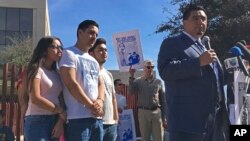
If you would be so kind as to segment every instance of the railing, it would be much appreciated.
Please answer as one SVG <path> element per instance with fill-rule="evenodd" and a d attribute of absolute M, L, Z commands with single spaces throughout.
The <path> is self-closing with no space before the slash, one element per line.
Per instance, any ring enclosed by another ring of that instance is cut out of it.
<path fill-rule="evenodd" d="M 23 70 L 22 66 L 17 69 L 15 65 L 10 65 L 10 69 L 9 66 L 9 64 L 4 64 L 3 67 L 3 72 L 2 81 L 2 86 L 0 105 L 0 109 L 4 111 L 5 113 L 5 125 L 11 127 L 16 137 L 16 141 L 20 141 L 20 137 L 23 133 L 23 122 L 20 117 L 20 106 L 17 101 L 17 94 L 16 83 L 17 77 L 19 72 Z"/>

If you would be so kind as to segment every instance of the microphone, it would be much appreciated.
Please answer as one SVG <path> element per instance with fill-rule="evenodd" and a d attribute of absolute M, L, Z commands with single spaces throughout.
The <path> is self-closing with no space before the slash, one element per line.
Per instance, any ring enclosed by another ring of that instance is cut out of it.
<path fill-rule="evenodd" d="M 210 40 L 209 36 L 204 36 L 202 39 L 202 41 L 207 49 L 207 50 L 211 50 L 212 49 L 210 44 Z M 218 58 L 216 57 L 217 62 L 218 60 Z"/>
<path fill-rule="evenodd" d="M 248 61 L 250 62 L 250 52 L 248 48 L 242 43 L 240 42 L 238 42 L 234 45 L 240 48 L 244 55 L 244 58 Z M 243 41 L 244 41 L 244 40 L 243 39 Z"/>
<path fill-rule="evenodd" d="M 244 56 L 244 55 L 239 47 L 235 46 L 233 47 L 229 50 L 229 54 L 230 53 L 234 56 Z"/>
<path fill-rule="evenodd" d="M 202 39 L 203 44 L 204 43 L 208 50 L 210 50 L 211 49 L 210 40 L 209 36 L 204 36 Z"/>
<path fill-rule="evenodd" d="M 240 40 L 240 43 L 244 44 L 242 45 L 247 45 L 246 41 L 244 40 Z"/>
<path fill-rule="evenodd" d="M 228 51 L 235 57 L 237 57 L 239 67 L 243 72 L 246 76 L 249 76 L 249 73 L 245 65 L 244 64 L 241 56 L 243 56 L 244 55 L 239 47 L 235 46 L 233 47 Z"/>

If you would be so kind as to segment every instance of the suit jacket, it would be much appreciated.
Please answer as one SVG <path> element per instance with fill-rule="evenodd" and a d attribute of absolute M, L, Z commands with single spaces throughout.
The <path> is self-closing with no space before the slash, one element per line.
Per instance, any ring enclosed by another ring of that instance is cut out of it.
<path fill-rule="evenodd" d="M 199 61 L 199 56 L 203 53 L 198 49 L 198 45 L 189 37 L 183 33 L 178 36 L 166 39 L 162 43 L 158 56 L 158 70 L 161 77 L 164 81 L 166 90 L 167 110 L 168 130 L 170 131 L 185 132 L 199 134 L 203 134 L 208 132 L 212 128 L 207 127 L 214 123 L 216 118 L 220 119 L 219 122 L 222 120 L 227 119 L 227 112 L 225 104 L 224 92 L 223 87 L 223 71 L 219 60 L 217 60 L 216 64 L 218 71 L 220 87 L 221 94 L 218 93 L 216 80 L 216 76 L 212 67 L 208 65 L 201 67 Z M 217 116 L 218 111 L 223 113 L 223 118 Z M 227 123 L 223 124 L 223 125 L 227 126 Z"/>

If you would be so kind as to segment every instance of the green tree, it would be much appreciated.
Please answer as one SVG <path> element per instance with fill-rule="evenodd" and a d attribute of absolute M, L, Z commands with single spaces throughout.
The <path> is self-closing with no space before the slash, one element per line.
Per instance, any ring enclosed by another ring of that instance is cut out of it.
<path fill-rule="evenodd" d="M 165 32 L 169 33 L 168 36 L 174 36 L 179 33 L 183 29 L 182 24 L 182 12 L 187 5 L 191 3 L 196 4 L 202 5 L 206 10 L 208 17 L 208 27 L 206 35 L 210 36 L 211 40 L 211 45 L 216 51 L 218 55 L 223 59 L 227 56 L 228 49 L 234 46 L 237 41 L 244 40 L 250 44 L 250 0 L 171 0 L 171 4 L 178 7 L 179 11 L 176 15 L 172 14 L 168 18 L 163 24 L 158 25 L 157 29 L 155 33 Z M 167 10 L 168 14 L 170 12 Z"/>
<path fill-rule="evenodd" d="M 29 37 L 21 38 L 13 38 L 7 37 L 11 42 L 11 44 L 6 46 L 0 50 L 1 57 L 0 55 L 0 61 L 2 64 L 5 63 L 12 63 L 18 65 L 26 65 L 29 61 L 33 51 L 33 39 Z"/>

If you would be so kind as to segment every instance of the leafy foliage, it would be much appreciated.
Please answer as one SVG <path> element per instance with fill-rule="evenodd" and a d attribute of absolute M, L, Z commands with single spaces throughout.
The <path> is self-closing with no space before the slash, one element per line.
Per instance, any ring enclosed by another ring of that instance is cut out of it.
<path fill-rule="evenodd" d="M 195 3 L 203 6 L 206 10 L 208 17 L 208 27 L 206 35 L 210 36 L 211 40 L 211 45 L 216 51 L 218 55 L 223 59 L 227 56 L 227 51 L 228 53 L 229 48 L 233 47 L 236 42 L 241 40 L 245 40 L 250 45 L 250 0 L 172 0 L 171 3 L 178 6 L 179 10 L 177 14 L 168 17 L 167 21 L 159 25 L 158 25 L 157 29 L 154 33 L 169 32 L 168 36 L 174 36 L 179 33 L 183 29 L 182 24 L 182 12 L 187 4 L 191 3 Z"/>
<path fill-rule="evenodd" d="M 20 39 L 16 38 L 12 38 L 8 37 L 12 44 L 8 45 L 2 49 L 0 51 L 1 56 L 0 57 L 0 62 L 3 63 L 12 63 L 18 65 L 26 65 L 30 59 L 31 56 L 33 51 L 33 43 L 32 41 L 33 39 L 29 37 L 27 37 Z"/>

